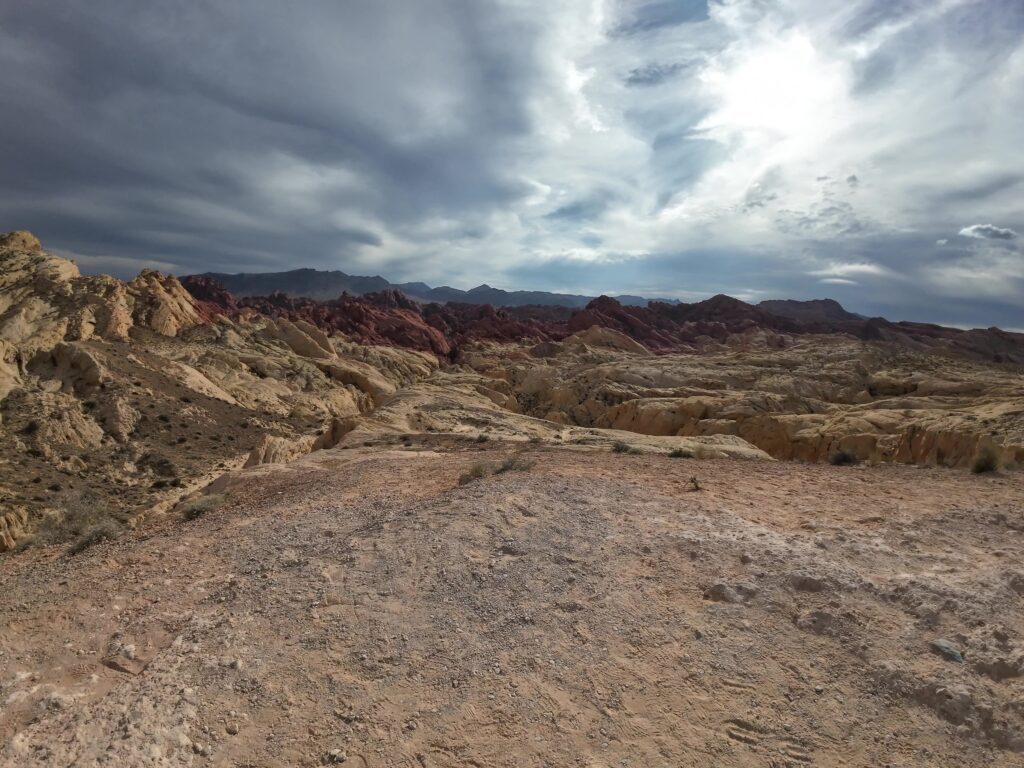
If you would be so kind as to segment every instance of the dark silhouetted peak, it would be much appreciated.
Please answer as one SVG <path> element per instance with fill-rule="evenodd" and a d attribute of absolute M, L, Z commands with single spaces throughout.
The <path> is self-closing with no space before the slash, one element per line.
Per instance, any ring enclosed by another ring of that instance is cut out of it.
<path fill-rule="evenodd" d="M 757 306 L 758 309 L 780 317 L 785 317 L 802 322 L 820 323 L 855 322 L 864 319 L 859 316 L 844 309 L 839 302 L 827 298 L 804 301 L 788 300 L 768 300 L 760 302 Z"/>

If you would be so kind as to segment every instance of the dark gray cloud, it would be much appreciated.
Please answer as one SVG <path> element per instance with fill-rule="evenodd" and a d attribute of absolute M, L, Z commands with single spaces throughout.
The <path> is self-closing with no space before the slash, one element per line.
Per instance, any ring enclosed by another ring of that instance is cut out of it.
<path fill-rule="evenodd" d="M 0 97 L 19 117 L 3 124 L 0 158 L 7 179 L 0 203 L 12 226 L 33 226 L 53 246 L 101 254 L 160 258 L 186 269 L 211 264 L 249 268 L 285 258 L 322 265 L 357 248 L 381 245 L 383 234 L 431 216 L 471 216 L 526 195 L 526 187 L 508 170 L 518 140 L 528 135 L 532 125 L 522 95 L 538 75 L 529 43 L 533 34 L 528 20 L 468 2 L 409 2 L 400 14 L 360 5 L 312 2 L 299 14 L 272 2 L 214 5 L 173 2 L 149 5 L 103 0 L 87 4 L 25 4 L 5 7 L 0 18 Z"/>
<path fill-rule="evenodd" d="M 678 62 L 669 64 L 653 63 L 632 69 L 624 80 L 626 86 L 643 87 L 659 85 L 676 76 L 686 68 L 684 64 Z"/>
<path fill-rule="evenodd" d="M 623 19 L 614 30 L 614 34 L 625 36 L 649 32 L 693 22 L 705 21 L 708 17 L 708 0 L 634 0 L 626 5 Z"/>

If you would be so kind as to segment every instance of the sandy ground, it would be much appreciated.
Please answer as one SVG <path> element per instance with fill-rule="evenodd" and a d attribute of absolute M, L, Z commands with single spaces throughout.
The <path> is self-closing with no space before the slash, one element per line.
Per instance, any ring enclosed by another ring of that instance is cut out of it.
<path fill-rule="evenodd" d="M 839 467 L 722 459 L 709 461 L 529 448 L 533 467 L 458 484 L 458 477 L 477 461 L 496 465 L 515 449 L 494 441 L 456 451 L 363 449 L 322 451 L 290 465 L 259 468 L 230 476 L 223 506 L 190 523 L 171 518 L 72 557 L 57 548 L 25 550 L 0 560 L 0 766 L 410 766 L 941 766 L 1024 766 L 1024 473 L 977 477 L 955 470 L 901 466 Z M 939 639 L 963 654 L 959 662 L 931 647 Z"/>

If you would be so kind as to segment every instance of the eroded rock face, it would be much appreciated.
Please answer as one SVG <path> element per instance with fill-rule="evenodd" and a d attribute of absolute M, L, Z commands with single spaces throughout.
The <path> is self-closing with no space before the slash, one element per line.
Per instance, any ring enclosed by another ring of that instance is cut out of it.
<path fill-rule="evenodd" d="M 0 234 L 0 249 L 13 251 L 28 252 L 36 252 L 42 249 L 40 241 L 30 232 L 23 230 Z"/>
<path fill-rule="evenodd" d="M 979 363 L 838 337 L 810 336 L 788 349 L 741 352 L 705 350 L 701 355 L 666 354 L 653 356 L 617 343 L 598 343 L 600 336 L 613 332 L 596 326 L 559 343 L 532 346 L 528 357 L 518 358 L 503 348 L 468 350 L 460 359 L 486 376 L 507 382 L 525 413 L 562 424 L 680 437 L 734 435 L 780 459 L 823 462 L 842 452 L 859 461 L 913 463 L 966 467 L 982 452 L 992 451 L 1002 467 L 1024 462 L 1024 402 L 1018 370 L 1002 365 Z"/>
<path fill-rule="evenodd" d="M 143 513 L 169 494 L 180 494 L 214 470 L 243 464 L 251 453 L 257 461 L 282 461 L 309 450 L 331 446 L 344 434 L 343 420 L 369 412 L 398 389 L 434 372 L 439 364 L 435 355 L 399 348 L 383 349 L 353 344 L 301 318 L 265 317 L 252 310 L 232 312 L 192 296 L 174 277 L 147 270 L 129 283 L 103 276 L 83 277 L 73 263 L 48 253 L 27 233 L 13 233 L 0 239 L 0 512 L 5 550 L 32 533 L 42 521 L 99 510 L 121 520 Z"/>

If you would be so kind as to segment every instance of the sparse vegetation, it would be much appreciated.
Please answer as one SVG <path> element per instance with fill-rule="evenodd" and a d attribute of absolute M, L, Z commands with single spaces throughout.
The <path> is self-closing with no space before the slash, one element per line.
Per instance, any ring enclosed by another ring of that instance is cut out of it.
<path fill-rule="evenodd" d="M 672 458 L 693 458 L 694 455 L 693 452 L 687 449 L 679 448 L 674 448 L 669 452 L 668 456 Z"/>
<path fill-rule="evenodd" d="M 71 542 L 68 550 L 68 554 L 77 554 L 100 542 L 116 539 L 126 531 L 124 516 L 111 513 L 98 502 L 92 499 L 69 500 L 67 510 L 63 515 L 50 514 L 40 518 L 30 538 L 26 540 L 25 545 L 50 545 Z"/>
<path fill-rule="evenodd" d="M 998 459 L 994 451 L 989 448 L 985 448 L 978 451 L 973 461 L 971 468 L 972 472 L 976 474 L 981 474 L 995 472 L 998 470 Z"/>
<path fill-rule="evenodd" d="M 485 477 L 488 473 L 486 465 L 482 463 L 477 463 L 472 465 L 469 470 L 461 475 L 458 480 L 458 484 L 461 486 L 465 485 L 475 480 Z"/>
<path fill-rule="evenodd" d="M 489 441 L 489 436 L 482 433 L 477 436 L 476 441 L 478 443 L 485 443 Z"/>
<path fill-rule="evenodd" d="M 223 494 L 210 494 L 186 501 L 182 508 L 182 515 L 185 520 L 190 521 L 198 519 L 208 512 L 214 511 L 222 506 L 224 499 Z"/>
<path fill-rule="evenodd" d="M 515 454 L 505 459 L 495 470 L 495 474 L 499 474 L 511 471 L 527 471 L 535 465 L 535 461 L 526 458 L 519 454 Z"/>
<path fill-rule="evenodd" d="M 702 486 L 699 480 L 696 476 L 690 476 L 689 482 L 692 491 L 698 491 L 702 490 Z"/>
<path fill-rule="evenodd" d="M 125 527 L 112 518 L 107 518 L 87 528 L 67 549 L 69 555 L 76 555 L 99 543 L 116 539 L 124 533 Z"/>
<path fill-rule="evenodd" d="M 615 441 L 612 446 L 611 450 L 616 453 L 630 453 L 631 449 L 629 445 L 622 441 Z"/>
<path fill-rule="evenodd" d="M 848 449 L 840 449 L 831 454 L 829 460 L 832 465 L 838 466 L 855 465 L 859 461 L 855 453 Z"/>

